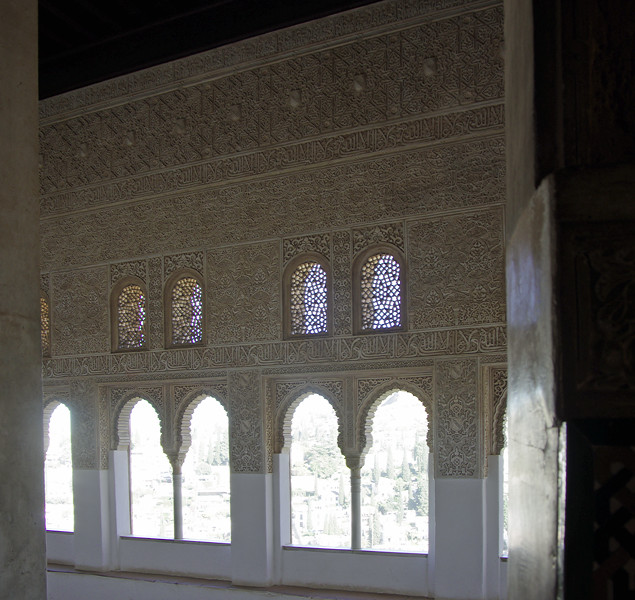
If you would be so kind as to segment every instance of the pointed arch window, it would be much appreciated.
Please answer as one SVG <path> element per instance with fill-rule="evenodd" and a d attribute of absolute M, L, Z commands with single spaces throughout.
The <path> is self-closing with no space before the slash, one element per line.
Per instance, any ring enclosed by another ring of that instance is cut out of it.
<path fill-rule="evenodd" d="M 203 312 L 203 288 L 200 275 L 193 270 L 181 271 L 171 278 L 166 289 L 166 318 L 167 346 L 182 346 L 199 344 L 203 342 L 204 325 Z"/>
<path fill-rule="evenodd" d="M 287 337 L 310 335 L 326 335 L 330 328 L 330 309 L 329 305 L 330 289 L 329 267 L 321 256 L 311 255 L 302 255 L 287 266 L 285 281 L 285 329 Z"/>
<path fill-rule="evenodd" d="M 41 330 L 41 339 L 42 355 L 45 357 L 50 357 L 51 353 L 50 328 L 50 305 L 47 297 L 45 293 L 41 291 L 40 304 Z"/>
<path fill-rule="evenodd" d="M 137 350 L 146 348 L 146 295 L 145 286 L 142 281 L 135 278 L 122 281 L 113 289 L 112 300 L 112 314 L 113 350 L 117 351 L 124 350 Z"/>
<path fill-rule="evenodd" d="M 405 304 L 403 262 L 401 255 L 397 250 L 380 247 L 363 253 L 356 262 L 355 284 L 355 321 L 357 333 L 385 330 L 394 330 L 403 329 L 405 324 Z"/>

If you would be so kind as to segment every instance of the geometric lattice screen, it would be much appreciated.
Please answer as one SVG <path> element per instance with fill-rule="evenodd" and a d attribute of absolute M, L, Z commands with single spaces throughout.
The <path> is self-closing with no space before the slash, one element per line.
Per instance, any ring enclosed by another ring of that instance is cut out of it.
<path fill-rule="evenodd" d="M 292 274 L 290 284 L 290 300 L 291 334 L 295 335 L 302 334 L 318 334 L 327 332 L 327 277 L 326 273 L 320 264 L 315 262 L 306 262 L 299 265 Z"/>
<path fill-rule="evenodd" d="M 360 294 L 361 298 L 361 319 L 362 329 L 383 329 L 401 326 L 401 292 L 400 265 L 391 254 L 376 254 L 366 261 L 361 270 Z"/>
<path fill-rule="evenodd" d="M 595 516 L 593 552 L 594 556 L 593 575 L 593 600 L 602 600 L 635 599 L 635 448 L 615 446 L 595 446 L 594 451 L 594 480 Z"/>
<path fill-rule="evenodd" d="M 118 298 L 117 309 L 118 331 L 118 349 L 129 349 L 142 348 L 145 344 L 146 299 L 142 289 L 137 284 L 131 284 L 123 288 Z"/>
<path fill-rule="evenodd" d="M 202 329 L 203 310 L 202 287 L 194 277 L 184 277 L 176 282 L 172 290 L 171 307 L 172 345 L 183 345 L 201 343 L 203 334 Z"/>

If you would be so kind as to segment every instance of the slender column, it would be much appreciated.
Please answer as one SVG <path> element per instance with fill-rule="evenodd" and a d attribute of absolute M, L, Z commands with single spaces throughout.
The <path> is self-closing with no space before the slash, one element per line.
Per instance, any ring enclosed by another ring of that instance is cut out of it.
<path fill-rule="evenodd" d="M 182 479 L 181 462 L 175 459 L 172 463 L 173 499 L 174 521 L 174 539 L 178 540 L 183 539 L 183 521 L 182 498 Z"/>
<path fill-rule="evenodd" d="M 346 463 L 351 473 L 351 548 L 354 550 L 361 549 L 361 469 L 363 466 L 363 458 L 356 454 L 346 456 Z"/>
<path fill-rule="evenodd" d="M 357 549 L 361 549 L 361 496 L 360 492 L 361 484 L 361 480 L 360 467 L 351 468 L 351 548 L 355 550 Z"/>
<path fill-rule="evenodd" d="M 0 429 L 0 596 L 30 600 L 46 599 L 46 569 L 44 515 L 43 436 L 39 302 L 38 116 L 37 95 L 37 2 L 33 0 L 3 0 L 0 21 L 0 215 L 0 382 L 2 411 Z"/>

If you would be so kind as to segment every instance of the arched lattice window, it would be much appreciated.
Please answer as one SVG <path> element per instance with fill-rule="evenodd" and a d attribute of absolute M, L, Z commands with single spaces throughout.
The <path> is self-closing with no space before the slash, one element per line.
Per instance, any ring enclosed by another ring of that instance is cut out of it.
<path fill-rule="evenodd" d="M 402 328 L 404 324 L 404 294 L 402 261 L 396 253 L 379 250 L 378 251 L 364 254 L 358 262 L 358 271 L 356 279 L 356 330 L 361 331 L 369 331 Z"/>
<path fill-rule="evenodd" d="M 116 332 L 116 339 L 113 345 L 115 350 L 131 350 L 144 348 L 146 343 L 146 295 L 141 283 L 131 282 L 118 288 L 115 311 L 116 320 L 113 324 Z"/>
<path fill-rule="evenodd" d="M 50 308 L 48 300 L 42 292 L 40 299 L 41 332 L 41 340 L 42 354 L 46 357 L 50 356 L 51 351 L 50 336 Z"/>
<path fill-rule="evenodd" d="M 285 331 L 287 336 L 308 335 L 322 335 L 328 333 L 330 324 L 329 313 L 329 278 L 328 269 L 324 262 L 323 258 L 318 255 L 304 255 L 291 262 L 286 270 L 285 279 Z"/>
<path fill-rule="evenodd" d="M 296 268 L 291 278 L 291 334 L 312 334 L 325 333 L 327 329 L 327 276 L 322 266 L 316 262 L 304 262 Z"/>
<path fill-rule="evenodd" d="M 167 326 L 169 345 L 174 346 L 197 344 L 203 342 L 203 288 L 198 275 L 189 272 L 172 279 L 167 288 L 169 292 L 169 304 L 166 313 L 168 319 Z"/>

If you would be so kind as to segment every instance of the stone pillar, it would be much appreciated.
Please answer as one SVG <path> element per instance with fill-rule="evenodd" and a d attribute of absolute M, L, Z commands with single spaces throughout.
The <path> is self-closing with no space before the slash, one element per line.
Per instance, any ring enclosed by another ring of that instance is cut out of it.
<path fill-rule="evenodd" d="M 230 403 L 230 420 L 231 508 L 232 582 L 239 585 L 256 586 L 270 586 L 274 578 L 273 524 L 273 478 L 266 459 L 264 424 L 265 414 L 263 393 L 260 374 L 253 371 L 228 373 L 228 395 Z"/>
<path fill-rule="evenodd" d="M 6 597 L 43 600 L 46 596 L 46 570 L 44 512 L 43 449 L 39 289 L 38 124 L 37 85 L 37 4 L 35 0 L 7 0 L 2 3 L 0 24 L 0 196 L 0 367 L 2 410 L 0 421 L 0 503 L 0 596 Z"/>

